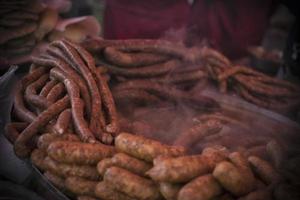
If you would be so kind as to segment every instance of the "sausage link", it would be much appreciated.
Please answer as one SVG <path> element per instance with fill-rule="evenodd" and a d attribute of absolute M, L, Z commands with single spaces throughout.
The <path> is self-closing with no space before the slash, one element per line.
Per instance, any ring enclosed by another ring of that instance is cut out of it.
<path fill-rule="evenodd" d="M 104 55 L 107 60 L 113 64 L 119 66 L 129 68 L 152 65 L 166 61 L 169 57 L 164 55 L 151 53 L 138 52 L 136 53 L 128 53 L 120 51 L 113 47 L 106 47 L 104 50 Z"/>
<path fill-rule="evenodd" d="M 64 94 L 65 90 L 64 85 L 61 83 L 57 83 L 49 92 L 46 97 L 46 99 L 50 102 L 55 102 Z"/>
<path fill-rule="evenodd" d="M 50 91 L 57 83 L 57 81 L 55 80 L 51 80 L 46 83 L 46 84 L 41 90 L 39 94 L 39 95 L 43 97 L 47 97 L 47 96 Z"/>
<path fill-rule="evenodd" d="M 63 141 L 57 141 L 50 144 L 47 151 L 49 156 L 54 159 L 60 162 L 68 163 L 73 164 L 77 164 L 84 165 L 82 164 L 91 165 L 95 165 L 101 160 L 108 157 L 112 157 L 115 152 L 115 150 L 113 146 L 108 146 L 100 143 L 92 144 L 79 142 Z"/>
<path fill-rule="evenodd" d="M 68 134 L 58 135 L 51 133 L 47 133 L 40 135 L 38 139 L 37 146 L 38 148 L 46 152 L 49 146 L 52 142 L 64 140 L 62 141 L 72 141 L 79 142 L 80 140 L 78 136 L 73 134 Z"/>
<path fill-rule="evenodd" d="M 39 96 L 37 91 L 41 89 L 46 83 L 48 79 L 49 74 L 43 74 L 39 79 L 32 83 L 26 88 L 24 97 L 28 104 L 30 104 L 34 106 L 42 109 L 46 109 L 51 104 L 43 97 Z"/>
<path fill-rule="evenodd" d="M 122 133 L 116 137 L 115 142 L 116 149 L 120 151 L 128 154 L 134 157 L 150 162 L 155 158 L 160 155 L 169 156 L 180 156 L 184 154 L 185 153 L 185 149 L 181 147 L 163 145 L 163 144 L 157 141 L 145 138 L 142 136 L 138 136 L 127 133 Z"/>
<path fill-rule="evenodd" d="M 72 116 L 71 109 L 67 109 L 65 110 L 59 115 L 55 124 L 54 127 L 53 127 L 56 133 L 61 135 L 65 133 L 66 133 L 67 130 L 69 126 L 69 124 L 71 121 Z"/>
<path fill-rule="evenodd" d="M 126 170 L 116 167 L 112 167 L 108 169 L 107 169 L 104 176 L 104 181 L 111 185 L 111 187 L 112 187 L 117 190 L 124 193 L 129 196 L 133 198 L 141 199 L 141 200 L 145 199 L 150 200 L 160 199 L 161 197 L 159 192 L 158 189 L 153 181 L 138 176 Z"/>
<path fill-rule="evenodd" d="M 15 142 L 14 146 L 15 154 L 21 158 L 23 158 L 28 157 L 31 151 L 31 150 L 27 145 L 27 144 L 31 138 L 32 139 L 34 135 L 36 135 L 38 131 L 42 128 L 52 119 L 62 111 L 68 107 L 69 105 L 69 98 L 70 97 L 66 96 L 53 104 L 47 109 L 40 114 L 29 126 L 25 128 Z"/>
<path fill-rule="evenodd" d="M 95 193 L 94 193 L 97 182 L 95 181 L 87 180 L 83 178 L 77 177 L 73 176 L 75 177 L 70 177 L 66 178 L 65 183 L 64 183 L 67 190 L 77 195 L 82 195 L 95 196 Z"/>
<path fill-rule="evenodd" d="M 47 156 L 44 160 L 44 165 L 45 169 L 62 177 L 66 178 L 71 176 L 75 176 L 85 178 L 91 180 L 95 180 L 95 181 L 99 179 L 99 175 L 97 172 L 96 168 L 93 166 L 86 165 L 82 165 L 66 164 L 58 162 L 54 160 Z"/>
<path fill-rule="evenodd" d="M 70 97 L 71 103 L 71 108 L 73 121 L 76 129 L 76 131 L 81 139 L 85 142 L 91 142 L 91 143 L 95 142 L 95 138 L 93 134 L 89 128 L 87 123 L 84 118 L 84 107 L 83 102 L 80 98 L 80 94 L 79 89 L 74 80 L 67 76 L 64 72 L 57 68 L 53 68 L 50 72 L 50 76 L 55 78 L 63 82 L 65 86 Z"/>
<path fill-rule="evenodd" d="M 119 154 L 115 154 L 111 159 L 111 161 L 113 165 L 127 170 L 133 173 L 141 176 L 145 176 L 145 174 L 151 167 L 152 166 L 144 161 L 143 161 L 127 155 L 123 153 L 117 153 Z"/>
<path fill-rule="evenodd" d="M 73 67 L 79 71 L 82 75 L 86 81 L 90 92 L 90 94 L 93 98 L 92 99 L 92 107 L 91 113 L 90 128 L 93 133 L 100 136 L 97 137 L 101 138 L 100 137 L 102 133 L 102 128 L 106 127 L 105 126 L 105 120 L 102 112 L 101 99 L 93 74 L 80 57 L 77 51 L 70 46 L 68 42 L 62 41 L 58 41 L 52 43 L 53 46 L 57 46 L 59 48 L 64 52 L 66 56 L 70 61 Z"/>
<path fill-rule="evenodd" d="M 15 140 L 19 137 L 20 132 L 24 130 L 28 125 L 28 123 L 24 122 L 10 122 L 12 123 L 8 123 L 5 127 L 5 131 L 4 134 L 6 138 L 7 139 L 8 139 L 11 144 L 14 144 Z"/>
<path fill-rule="evenodd" d="M 134 200 L 134 198 L 132 198 L 127 195 L 112 188 L 111 185 L 107 184 L 106 182 L 102 181 L 97 184 L 95 190 L 95 195 L 99 198 L 107 200 Z"/>

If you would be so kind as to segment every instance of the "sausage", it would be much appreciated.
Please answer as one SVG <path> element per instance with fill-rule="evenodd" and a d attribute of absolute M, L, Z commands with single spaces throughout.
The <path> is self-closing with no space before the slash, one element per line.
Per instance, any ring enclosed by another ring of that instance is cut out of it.
<path fill-rule="evenodd" d="M 134 78 L 148 78 L 155 77 L 159 76 L 164 75 L 170 72 L 176 68 L 179 67 L 180 63 L 178 60 L 174 60 L 174 59 L 165 62 L 147 66 L 136 68 L 129 69 L 119 68 L 111 65 L 107 65 L 107 63 L 105 66 L 111 74 L 125 76 L 123 77 Z"/>
<path fill-rule="evenodd" d="M 66 190 L 65 185 L 65 180 L 57 175 L 49 171 L 46 171 L 44 174 L 45 177 L 56 187 L 62 191 L 65 191 Z"/>
<path fill-rule="evenodd" d="M 97 167 L 97 170 L 99 174 L 103 177 L 107 169 L 111 167 L 112 165 L 113 167 L 113 164 L 111 158 L 106 158 L 102 159 L 99 163 L 98 161 Z"/>
<path fill-rule="evenodd" d="M 111 159 L 111 161 L 113 165 L 127 170 L 133 173 L 141 176 L 145 176 L 146 171 L 148 171 L 151 167 L 151 165 L 150 164 L 138 159 L 127 155 L 123 153 L 116 153 Z"/>
<path fill-rule="evenodd" d="M 82 195 L 95 196 L 95 193 L 94 193 L 97 182 L 78 177 L 72 176 L 71 177 L 67 177 L 64 183 L 67 190 L 77 195 Z"/>
<path fill-rule="evenodd" d="M 271 191 L 268 189 L 264 189 L 262 190 L 257 190 L 250 193 L 245 196 L 239 198 L 238 200 L 270 200 L 274 199 L 272 197 Z"/>
<path fill-rule="evenodd" d="M 62 177 L 66 178 L 71 176 L 75 176 L 84 178 L 95 181 L 99 179 L 99 175 L 97 172 L 96 168 L 93 166 L 84 165 L 80 165 L 68 164 L 60 163 L 52 159 L 48 156 L 44 159 L 44 165 L 46 169 L 47 170 Z"/>
<path fill-rule="evenodd" d="M 114 147 L 113 146 L 109 146 L 102 144 L 99 143 L 93 144 L 78 142 L 64 141 L 57 141 L 50 144 L 47 150 L 48 155 L 52 158 L 60 162 L 73 164 L 86 165 L 95 165 L 101 160 L 108 157 L 112 157 L 114 155 L 115 151 Z"/>
<path fill-rule="evenodd" d="M 166 61 L 169 57 L 164 55 L 151 53 L 138 52 L 134 53 L 130 53 L 122 52 L 118 50 L 113 47 L 106 47 L 104 50 L 104 55 L 107 60 L 113 64 L 119 66 L 129 68 L 152 65 Z"/>
<path fill-rule="evenodd" d="M 185 185 L 182 188 L 179 192 L 178 196 L 178 200 L 189 200 L 194 199 L 209 200 L 221 194 L 222 192 L 222 188 L 218 182 L 212 175 L 208 174 L 209 175 L 205 175 L 198 177 Z"/>
<path fill-rule="evenodd" d="M 5 130 L 4 134 L 6 138 L 11 144 L 14 144 L 15 140 L 18 138 L 20 133 L 19 132 L 24 130 L 28 125 L 28 123 L 24 122 L 13 122 L 9 123 L 5 126 Z"/>
<path fill-rule="evenodd" d="M 213 175 L 224 188 L 236 196 L 242 196 L 254 190 L 256 181 L 252 172 L 246 159 L 242 157 L 239 153 L 232 153 L 229 157 L 229 158 L 232 162 L 225 161 L 218 163 L 215 168 L 213 172 Z"/>
<path fill-rule="evenodd" d="M 84 101 L 85 105 L 86 111 L 88 115 L 89 116 L 91 112 L 91 99 L 88 88 L 87 87 L 84 81 L 80 75 L 66 63 L 62 60 L 60 60 L 53 56 L 49 55 L 47 55 L 46 58 L 41 57 L 37 58 L 33 58 L 33 62 L 38 64 L 42 66 L 47 66 L 56 67 L 58 68 L 67 74 L 71 79 L 76 80 L 76 82 L 78 85 L 80 89 L 80 93 Z M 47 52 L 53 49 L 55 47 L 52 47 L 47 49 Z"/>
<path fill-rule="evenodd" d="M 36 149 L 32 151 L 31 156 L 30 158 L 32 163 L 38 168 L 44 171 L 46 170 L 46 168 L 45 161 L 44 161 L 46 157 L 47 156 L 45 151 L 38 149 Z"/>
<path fill-rule="evenodd" d="M 81 46 L 66 40 L 65 39 L 65 43 L 66 43 L 75 49 L 81 57 L 87 64 L 87 66 L 95 78 L 99 88 L 99 92 L 101 97 L 101 102 L 103 105 L 104 110 L 108 111 L 107 112 L 108 123 L 105 127 L 105 131 L 114 135 L 115 136 L 119 131 L 118 121 L 117 117 L 117 113 L 115 108 L 115 104 L 108 86 L 106 82 L 102 77 L 101 72 L 99 72 L 95 66 L 95 63 L 93 57 L 83 48 Z M 104 138 L 102 141 L 103 143 L 110 144 L 113 142 Z"/>
<path fill-rule="evenodd" d="M 187 62 L 194 63 L 200 60 L 201 59 L 200 54 L 201 56 L 199 49 L 193 48 L 186 49 L 183 45 L 179 44 L 175 44 L 168 41 L 160 40 L 124 40 L 122 41 L 116 41 L 111 45 L 113 46 L 117 49 L 121 51 L 141 51 L 145 53 L 154 53 L 158 54 L 171 56 L 182 59 Z"/>
<path fill-rule="evenodd" d="M 209 135 L 215 134 L 221 131 L 222 127 L 221 123 L 217 120 L 212 119 L 200 124 L 195 125 L 183 132 L 178 136 L 174 142 L 174 145 L 180 145 L 186 147 L 190 147 L 201 140 L 205 137 Z"/>
<path fill-rule="evenodd" d="M 53 128 L 54 128 L 55 132 L 58 134 L 62 134 L 66 133 L 67 130 L 69 126 L 69 124 L 71 121 L 72 114 L 71 113 L 71 109 L 67 109 L 60 113 L 60 114 L 57 119 L 56 123 Z"/>
<path fill-rule="evenodd" d="M 216 151 L 214 152 L 210 152 L 210 155 L 201 155 L 185 156 L 173 158 L 163 157 L 159 157 L 154 160 L 154 167 L 147 172 L 147 173 L 153 180 L 158 181 L 168 182 L 175 183 L 183 183 L 189 181 L 198 176 L 206 174 L 212 172 L 217 163 L 222 161 L 227 158 L 220 152 Z"/>
<path fill-rule="evenodd" d="M 153 95 L 146 91 L 138 89 L 123 89 L 121 90 L 113 90 L 113 96 L 115 100 L 119 103 L 123 103 L 125 104 L 132 103 L 140 105 L 147 105 L 156 104 L 160 102 L 160 98 L 154 95 Z"/>
<path fill-rule="evenodd" d="M 184 154 L 186 150 L 182 147 L 170 146 L 164 145 L 157 141 L 145 138 L 141 136 L 134 135 L 127 133 L 122 133 L 115 138 L 115 143 L 116 149 L 120 151 L 128 154 L 139 159 L 144 160 L 150 162 L 155 158 L 160 155 L 169 156 L 180 156 Z"/>
<path fill-rule="evenodd" d="M 207 77 L 207 75 L 203 72 L 204 71 L 199 69 L 197 70 L 191 71 L 179 73 L 175 73 L 175 72 L 169 74 L 164 77 L 159 77 L 151 78 L 152 81 L 162 82 L 163 83 L 176 84 L 189 83 L 198 81 L 202 79 L 206 79 Z"/>
<path fill-rule="evenodd" d="M 64 94 L 65 90 L 64 85 L 61 83 L 57 83 L 49 92 L 46 97 L 46 99 L 50 102 L 55 102 Z"/>
<path fill-rule="evenodd" d="M 90 92 L 90 94 L 93 98 L 91 99 L 92 104 L 90 126 L 91 131 L 95 134 L 101 134 L 102 132 L 101 127 L 102 129 L 105 125 L 105 120 L 102 112 L 101 105 L 102 105 L 101 98 L 96 82 L 92 73 L 88 67 L 80 57 L 79 52 L 78 52 L 65 41 L 56 41 L 51 44 L 56 47 L 60 48 L 63 53 L 65 53 L 67 59 L 69 59 L 71 63 L 70 63 L 72 67 L 78 70 L 86 81 Z"/>
<path fill-rule="evenodd" d="M 151 200 L 160 199 L 160 194 L 157 187 L 156 186 L 153 181 L 150 180 L 136 175 L 126 170 L 116 167 L 109 167 L 111 168 L 107 169 L 104 175 L 104 181 L 111 185 L 111 187 L 112 187 L 117 190 L 124 193 L 129 196 L 133 198 L 141 199 L 142 200 L 147 199 Z"/>
<path fill-rule="evenodd" d="M 31 33 L 35 31 L 37 27 L 37 23 L 35 22 L 29 22 L 24 24 L 23 24 L 19 26 L 14 29 L 6 29 L 2 31 L 1 32 L 0 43 L 1 45 L 8 41 L 12 39 L 21 37 Z"/>
<path fill-rule="evenodd" d="M 275 140 L 271 140 L 271 141 L 267 143 L 266 148 L 266 150 L 271 159 L 273 165 L 278 169 L 280 169 L 284 161 L 285 156 L 284 153 L 282 146 Z"/>
<path fill-rule="evenodd" d="M 279 179 L 280 181 L 280 176 L 272 166 L 268 162 L 263 160 L 258 157 L 254 156 L 250 156 L 248 159 L 248 160 L 250 163 L 253 170 L 262 181 L 267 184 L 272 184 L 278 183 Z"/>
<path fill-rule="evenodd" d="M 25 107 L 25 103 L 24 101 L 22 85 L 18 84 L 16 87 L 14 102 L 14 113 L 18 118 L 19 119 L 25 122 L 31 123 L 31 122 L 35 120 L 36 116 L 37 115 Z"/>
<path fill-rule="evenodd" d="M 42 109 L 46 109 L 50 104 L 45 98 L 38 95 L 37 92 L 39 90 L 45 85 L 48 79 L 49 74 L 43 74 L 39 79 L 32 83 L 26 88 L 25 93 L 25 99 L 27 102 L 28 103 L 32 105 Z"/>
<path fill-rule="evenodd" d="M 60 140 L 72 141 L 79 142 L 80 140 L 78 136 L 73 134 L 56 135 L 56 134 L 49 133 L 45 133 L 45 134 L 40 135 L 37 143 L 37 147 L 42 150 L 46 152 L 50 144 L 55 141 L 62 141 Z"/>
<path fill-rule="evenodd" d="M 98 200 L 95 198 L 90 196 L 84 195 L 80 196 L 77 196 L 77 200 Z"/>
<path fill-rule="evenodd" d="M 179 192 L 182 187 L 182 185 L 180 184 L 174 184 L 166 182 L 160 182 L 159 185 L 160 192 L 165 199 L 168 200 L 176 200 L 177 198 L 177 196 Z"/>
<path fill-rule="evenodd" d="M 195 96 L 191 96 L 187 94 L 183 91 L 170 86 L 166 84 L 162 86 L 161 84 L 146 80 L 129 80 L 131 81 L 124 82 L 121 84 L 117 85 L 114 89 L 118 90 L 129 89 L 135 89 L 144 90 L 159 97 L 163 99 L 165 99 L 171 102 L 176 103 L 180 100 L 184 102 L 185 103 L 190 104 L 194 106 L 198 109 L 214 109 L 219 108 L 219 104 L 211 98 L 199 95 Z"/>
<path fill-rule="evenodd" d="M 73 121 L 77 132 L 82 141 L 94 143 L 95 141 L 95 137 L 89 128 L 87 123 L 84 118 L 84 107 L 83 102 L 80 98 L 80 96 L 79 89 L 74 80 L 73 80 L 66 74 L 61 70 L 57 68 L 52 68 L 50 72 L 50 76 L 55 78 L 63 82 L 65 86 L 70 97 L 71 102 L 72 114 Z"/>
<path fill-rule="evenodd" d="M 63 110 L 67 108 L 69 105 L 69 98 L 70 97 L 66 96 L 53 104 L 47 109 L 40 114 L 29 126 L 25 128 L 15 142 L 14 146 L 15 154 L 21 158 L 29 157 L 28 156 L 30 155 L 31 149 L 26 145 L 29 140 L 33 138 L 33 136 L 37 134 L 38 131 L 42 128 L 52 119 L 57 115 Z"/>
<path fill-rule="evenodd" d="M 39 95 L 43 97 L 47 97 L 48 94 L 51 90 L 57 83 L 57 81 L 55 80 L 51 80 L 46 83 L 46 84 L 41 90 L 39 94 Z"/>
<path fill-rule="evenodd" d="M 100 182 L 96 185 L 95 192 L 96 197 L 107 200 L 133 200 L 133 198 L 132 198 L 127 195 L 112 188 L 111 185 L 107 184 L 105 181 L 101 181 L 103 182 Z"/>
<path fill-rule="evenodd" d="M 104 109 L 106 112 L 108 124 L 106 125 L 105 130 L 106 131 L 109 133 L 113 134 L 115 136 L 119 133 L 119 129 L 120 129 L 118 122 L 118 117 L 115 104 L 113 97 L 106 80 L 103 78 L 99 70 L 96 70 L 97 83 L 99 88 L 100 93 L 103 104 Z"/>

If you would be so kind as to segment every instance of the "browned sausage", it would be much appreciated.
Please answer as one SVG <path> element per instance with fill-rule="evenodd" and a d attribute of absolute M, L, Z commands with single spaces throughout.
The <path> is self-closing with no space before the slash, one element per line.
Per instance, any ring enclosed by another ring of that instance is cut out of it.
<path fill-rule="evenodd" d="M 57 175 L 49 171 L 46 171 L 44 174 L 45 177 L 56 187 L 62 191 L 65 191 L 66 190 L 65 185 L 64 181 L 65 183 L 65 180 L 61 177 L 60 177 Z"/>
<path fill-rule="evenodd" d="M 82 165 L 84 164 L 91 165 L 95 165 L 101 160 L 108 157 L 112 157 L 114 155 L 115 151 L 114 147 L 98 143 L 94 144 L 84 143 L 80 142 L 62 141 L 57 141 L 50 144 L 47 151 L 49 156 L 54 159 L 60 162 L 74 164 L 78 164 Z"/>
<path fill-rule="evenodd" d="M 68 134 L 58 135 L 51 133 L 45 133 L 40 136 L 39 137 L 37 144 L 37 147 L 42 150 L 47 151 L 48 147 L 52 142 L 57 141 L 63 140 L 70 141 L 74 141 L 79 142 L 80 140 L 78 136 L 74 134 Z"/>
<path fill-rule="evenodd" d="M 110 62 L 115 65 L 124 67 L 128 68 L 144 66 L 151 65 L 163 62 L 167 60 L 169 56 L 161 55 L 162 54 L 146 53 L 140 52 L 134 53 L 130 53 L 122 52 L 118 50 L 113 47 L 106 47 L 104 51 L 105 58 Z"/>
<path fill-rule="evenodd" d="M 105 158 L 101 160 L 97 165 L 97 170 L 99 174 L 103 177 L 107 169 L 111 167 L 112 165 L 113 167 L 113 164 L 111 160 L 111 158 Z"/>
<path fill-rule="evenodd" d="M 177 198 L 177 196 L 179 192 L 182 187 L 182 185 L 180 184 L 176 184 L 165 182 L 160 182 L 159 185 L 160 192 L 165 199 L 168 200 L 176 200 Z"/>
<path fill-rule="evenodd" d="M 28 125 L 28 123 L 24 122 L 11 122 L 13 123 L 9 123 L 5 126 L 5 130 L 4 134 L 5 136 L 9 141 L 10 143 L 14 144 L 15 140 L 19 137 L 20 132 L 24 130 Z"/>
<path fill-rule="evenodd" d="M 84 107 L 83 102 L 80 98 L 79 88 L 75 82 L 75 80 L 73 80 L 66 74 L 61 70 L 57 68 L 52 68 L 50 72 L 50 76 L 55 78 L 63 82 L 67 90 L 70 97 L 72 110 L 72 116 L 76 131 L 80 137 L 82 141 L 87 142 L 95 142 L 95 137 L 89 128 L 87 123 L 84 118 Z"/>
<path fill-rule="evenodd" d="M 108 184 L 104 181 L 97 183 L 95 190 L 95 195 L 99 198 L 107 200 L 132 200 L 134 199 L 130 197 L 125 194 L 114 189 Z"/>
<path fill-rule="evenodd" d="M 145 176 L 146 171 L 148 171 L 151 167 L 151 165 L 150 164 L 138 159 L 127 155 L 123 153 L 117 153 L 119 154 L 115 154 L 111 159 L 111 161 L 113 165 L 127 170 L 131 172 L 141 176 Z"/>
<path fill-rule="evenodd" d="M 153 180 L 158 181 L 177 183 L 183 183 L 189 181 L 194 178 L 198 176 L 206 174 L 212 171 L 218 162 L 222 161 L 226 158 L 223 153 L 216 151 L 214 152 L 210 152 L 210 156 L 199 155 L 189 156 L 184 156 L 175 158 L 163 157 L 159 157 L 154 160 L 154 167 L 147 172 L 147 173 Z"/>
<path fill-rule="evenodd" d="M 44 163 L 43 163 L 46 169 L 47 170 L 60 176 L 66 178 L 72 176 L 76 176 L 84 178 L 91 180 L 97 180 L 99 179 L 99 175 L 97 172 L 96 168 L 93 166 L 84 165 L 80 165 L 68 164 L 60 163 L 54 160 L 47 156 L 44 160 Z"/>
<path fill-rule="evenodd" d="M 160 155 L 169 156 L 179 156 L 184 154 L 186 150 L 182 147 L 170 146 L 164 145 L 157 141 L 145 138 L 143 136 L 139 136 L 127 133 L 122 133 L 116 137 L 115 142 L 116 149 L 120 151 L 128 154 L 134 157 L 150 162 L 155 158 Z"/>
<path fill-rule="evenodd" d="M 67 177 L 64 183 L 67 190 L 77 195 L 84 195 L 95 196 L 95 193 L 94 193 L 97 182 L 74 176 L 73 177 L 71 176 L 72 177 Z"/>
<path fill-rule="evenodd" d="M 112 187 L 117 190 L 124 193 L 132 198 L 152 200 L 159 199 L 161 198 L 159 191 L 154 182 L 150 180 L 136 175 L 126 170 L 116 167 L 110 167 L 110 168 L 106 170 L 104 177 L 104 181 L 111 185 L 111 187 Z"/>
<path fill-rule="evenodd" d="M 198 177 L 185 185 L 182 188 L 179 192 L 178 196 L 178 200 L 189 200 L 194 199 L 209 200 L 221 194 L 222 192 L 222 188 L 218 182 L 212 175 L 208 174 L 203 176 Z"/>
<path fill-rule="evenodd" d="M 17 156 L 22 157 L 20 158 L 28 157 L 31 151 L 31 149 L 27 147 L 27 142 L 35 135 L 36 135 L 38 131 L 42 128 L 52 119 L 62 111 L 68 107 L 69 105 L 69 98 L 70 97 L 66 96 L 65 97 L 53 104 L 47 109 L 40 114 L 29 126 L 25 128 L 15 142 L 14 147 L 15 152 Z"/>
<path fill-rule="evenodd" d="M 69 124 L 71 121 L 72 116 L 71 111 L 71 109 L 67 109 L 60 113 L 60 114 L 57 119 L 56 123 L 53 127 L 57 134 L 62 134 L 66 133 L 67 130 L 69 126 Z"/>

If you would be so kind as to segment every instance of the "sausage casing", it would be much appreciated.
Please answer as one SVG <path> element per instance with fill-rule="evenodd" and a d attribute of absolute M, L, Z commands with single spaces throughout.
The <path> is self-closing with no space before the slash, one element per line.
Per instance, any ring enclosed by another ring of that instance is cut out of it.
<path fill-rule="evenodd" d="M 119 191 L 124 193 L 130 197 L 145 200 L 151 200 L 160 199 L 160 194 L 157 187 L 156 186 L 153 181 L 150 180 L 136 175 L 126 170 L 116 167 L 113 166 L 106 170 L 104 177 L 104 181 L 105 181 L 109 184 L 115 189 Z"/>
<path fill-rule="evenodd" d="M 186 150 L 182 147 L 173 147 L 161 144 L 160 142 L 142 137 L 143 136 L 139 136 L 127 133 L 122 133 L 116 137 L 115 142 L 116 149 L 122 152 L 126 153 L 134 157 L 150 162 L 155 158 L 160 155 L 171 156 L 179 156 L 184 154 Z"/>
<path fill-rule="evenodd" d="M 54 159 L 60 162 L 75 164 L 84 165 L 96 165 L 99 161 L 103 159 L 103 158 L 112 157 L 115 152 L 115 151 L 114 147 L 98 143 L 96 144 L 84 143 L 80 142 L 62 141 L 57 141 L 50 144 L 47 150 L 49 156 Z"/>

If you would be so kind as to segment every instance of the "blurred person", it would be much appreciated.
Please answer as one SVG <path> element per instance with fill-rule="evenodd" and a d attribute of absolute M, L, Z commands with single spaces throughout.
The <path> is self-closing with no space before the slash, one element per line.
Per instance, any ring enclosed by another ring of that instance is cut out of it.
<path fill-rule="evenodd" d="M 268 25 L 269 19 L 276 5 L 276 1 L 272 0 L 253 0 L 249 1 L 231 0 L 188 0 L 149 0 L 145 1 L 135 0 L 107 0 L 104 16 L 104 38 L 111 39 L 121 39 L 144 38 L 152 39 L 173 37 L 180 38 L 189 46 L 200 45 L 203 40 L 207 40 L 212 46 L 231 58 L 238 58 L 247 54 L 247 47 L 256 45 L 260 45 L 265 31 Z M 179 30 L 176 35 L 172 30 Z"/>

